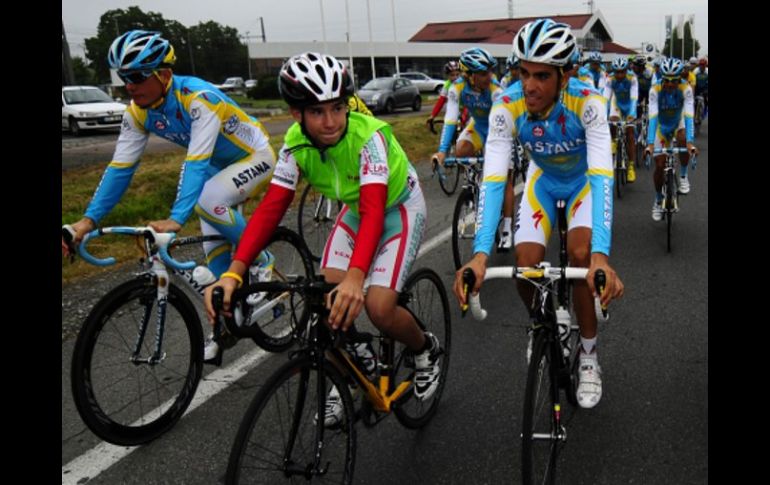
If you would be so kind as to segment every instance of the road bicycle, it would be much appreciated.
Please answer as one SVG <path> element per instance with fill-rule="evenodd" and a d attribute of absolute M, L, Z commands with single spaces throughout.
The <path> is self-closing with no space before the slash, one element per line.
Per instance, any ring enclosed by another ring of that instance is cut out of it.
<path fill-rule="evenodd" d="M 356 422 L 360 420 L 368 427 L 376 425 L 392 412 L 401 424 L 409 428 L 420 428 L 427 425 L 436 412 L 445 386 L 451 351 L 451 322 L 446 291 L 440 278 L 433 270 L 422 268 L 411 274 L 399 296 L 398 305 L 412 314 L 420 328 L 435 335 L 440 343 L 440 380 L 435 393 L 423 401 L 414 396 L 414 354 L 403 345 L 382 333 L 375 335 L 359 331 L 332 331 L 325 323 L 324 295 L 337 285 L 325 282 L 321 276 L 279 282 L 257 283 L 234 291 L 232 301 L 238 301 L 255 292 L 286 292 L 301 295 L 311 311 L 300 349 L 290 353 L 290 359 L 270 376 L 255 396 L 243 418 L 231 450 L 225 482 L 229 484 L 259 483 L 270 484 L 290 482 L 353 483 L 356 452 Z M 345 342 L 358 343 L 378 341 L 378 363 L 374 376 L 368 377 L 347 351 Z M 325 410 L 331 385 L 338 389 L 342 406 L 341 419 L 332 424 L 326 422 Z M 215 307 L 221 307 L 221 292 L 215 295 Z M 224 318 L 225 326 L 234 326 L 231 318 Z M 356 399 L 351 393 L 351 385 L 355 389 Z"/>
<path fill-rule="evenodd" d="M 572 407 L 578 405 L 576 399 L 579 328 L 570 315 L 571 281 L 586 279 L 588 268 L 568 267 L 567 244 L 566 202 L 560 199 L 557 203 L 560 241 L 560 265 L 554 268 L 547 262 L 542 262 L 534 267 L 488 267 L 483 280 L 500 279 L 522 279 L 536 287 L 530 310 L 531 330 L 531 352 L 528 359 L 528 371 L 524 397 L 522 433 L 522 479 L 524 484 L 554 484 L 556 480 L 556 469 L 559 454 L 567 439 L 566 423 L 563 417 L 561 390 Z M 482 320 L 487 317 L 487 311 L 481 307 L 480 294 L 468 295 L 468 291 L 475 286 L 475 276 L 469 268 L 463 274 L 463 283 L 468 303 L 463 309 L 463 316 L 469 307 L 475 319 Z M 600 270 L 595 273 L 594 282 L 598 292 L 602 292 L 606 283 L 606 275 Z M 597 316 L 606 321 L 608 317 L 605 309 L 598 309 Z"/>
<path fill-rule="evenodd" d="M 89 232 L 77 248 L 78 254 L 86 261 L 101 266 L 115 264 L 115 258 L 95 258 L 88 252 L 87 245 L 95 239 L 108 234 L 135 236 L 144 253 L 137 276 L 107 292 L 93 307 L 79 331 L 74 349 L 71 368 L 72 394 L 78 411 L 85 424 L 101 439 L 117 445 L 134 446 L 154 440 L 173 427 L 182 416 L 193 398 L 202 375 L 204 338 L 199 311 L 204 290 L 193 277 L 194 261 L 179 262 L 170 255 L 173 250 L 200 245 L 204 241 L 224 240 L 224 236 L 214 235 L 177 238 L 175 233 L 159 233 L 148 227 L 105 227 Z M 310 314 L 302 301 L 290 293 L 267 292 L 252 305 L 244 303 L 239 309 L 241 328 L 238 336 L 251 338 L 260 347 L 273 352 L 284 351 L 292 345 Z M 282 281 L 296 275 L 313 276 L 313 265 L 303 241 L 295 232 L 279 227 L 271 238 L 265 253 L 274 257 L 272 279 Z M 71 241 L 70 231 L 65 228 L 62 233 Z M 198 308 L 193 302 L 194 298 L 200 302 Z M 221 354 L 215 364 L 221 363 Z"/>

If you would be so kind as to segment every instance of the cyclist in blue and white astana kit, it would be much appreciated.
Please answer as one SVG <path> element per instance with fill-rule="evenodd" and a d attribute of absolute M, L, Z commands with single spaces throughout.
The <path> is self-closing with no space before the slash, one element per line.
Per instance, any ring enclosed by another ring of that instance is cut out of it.
<path fill-rule="evenodd" d="M 211 84 L 198 78 L 172 74 L 171 68 L 175 60 L 174 49 L 159 33 L 135 30 L 124 33 L 113 42 L 108 55 L 109 62 L 124 82 L 132 101 L 124 115 L 122 126 L 113 157 L 106 170 L 82 219 L 73 225 L 75 243 L 79 242 L 118 202 L 126 190 L 138 166 L 149 137 L 153 133 L 188 149 L 181 171 L 176 196 L 168 219 L 150 222 L 149 226 L 159 232 L 178 232 L 194 210 L 199 215 L 203 234 L 223 234 L 228 241 L 204 242 L 207 264 L 216 278 L 230 265 L 231 250 L 237 243 L 246 225 L 244 218 L 233 207 L 260 192 L 268 183 L 275 166 L 275 155 L 268 142 L 268 135 L 261 123 L 247 114 L 227 96 Z"/>
<path fill-rule="evenodd" d="M 457 127 L 457 120 L 462 106 L 467 107 L 472 119 L 458 137 L 455 152 L 456 157 L 473 157 L 483 149 L 489 128 L 488 117 L 493 103 L 504 91 L 493 76 L 493 71 L 498 61 L 488 52 L 481 48 L 470 48 L 460 54 L 460 68 L 463 75 L 454 82 L 449 91 L 445 120 L 438 152 L 433 155 L 432 159 L 442 165 L 448 152 Z M 510 174 L 506 197 L 503 232 L 500 245 L 505 249 L 510 248 L 512 241 L 512 221 L 515 202 L 512 181 L 512 174 Z"/>
<path fill-rule="evenodd" d="M 131 30 L 116 38 L 109 50 L 108 59 L 110 66 L 126 84 L 126 89 L 132 101 L 125 112 L 114 154 L 81 220 L 69 226 L 75 245 L 107 215 L 125 193 L 136 170 L 151 132 L 187 149 L 181 171 L 175 199 L 168 219 L 149 222 L 149 226 L 159 232 L 178 232 L 194 211 L 199 215 L 202 234 L 222 234 L 226 241 L 205 242 L 203 246 L 208 267 L 200 265 L 193 273 L 194 280 L 201 284 L 214 280 L 230 266 L 232 248 L 236 246 L 246 225 L 244 218 L 234 207 L 261 192 L 269 182 L 275 166 L 275 154 L 269 144 L 267 132 L 260 122 L 247 114 L 231 99 L 211 84 L 199 78 L 175 75 L 170 70 L 176 60 L 173 47 L 157 32 Z M 270 257 L 263 252 L 254 268 L 254 272 L 269 271 Z M 218 345 L 210 339 L 206 343 L 204 361 L 214 358 L 218 351 Z M 70 249 L 62 238 L 63 253 L 68 254 Z"/>
<path fill-rule="evenodd" d="M 613 74 L 608 81 L 605 91 L 605 98 L 610 99 L 610 108 L 609 117 L 610 121 L 619 121 L 624 120 L 630 123 L 637 118 L 638 83 L 635 73 L 629 69 L 629 61 L 625 58 L 616 58 L 612 63 Z M 626 128 L 626 149 L 629 162 L 627 168 L 627 182 L 632 183 L 636 180 L 634 161 L 636 152 L 635 129 L 633 124 L 628 124 Z M 611 126 L 611 134 L 614 141 L 615 133 L 615 126 Z"/>
<path fill-rule="evenodd" d="M 646 154 L 651 155 L 655 146 L 661 148 L 670 147 L 675 136 L 680 147 L 687 145 L 688 153 L 680 154 L 680 174 L 679 193 L 688 194 L 691 189 L 688 174 L 690 154 L 697 155 L 698 151 L 694 144 L 694 97 L 692 88 L 688 82 L 680 78 L 684 67 L 683 62 L 676 58 L 667 58 L 660 63 L 661 83 L 652 85 L 649 95 L 649 127 Z M 663 199 L 662 188 L 664 179 L 665 153 L 655 156 L 655 169 L 653 178 L 656 194 L 651 217 L 657 222 L 663 219 L 663 209 L 661 205 Z"/>
<path fill-rule="evenodd" d="M 604 269 L 608 282 L 601 298 L 604 304 L 623 295 L 623 284 L 608 262 L 611 238 L 613 176 L 610 152 L 610 137 L 606 119 L 606 101 L 593 86 L 563 74 L 568 70 L 576 42 L 568 25 L 548 19 L 539 19 L 524 25 L 513 41 L 513 52 L 520 60 L 521 81 L 505 91 L 490 113 L 491 130 L 487 141 L 485 165 L 478 210 L 479 229 L 474 244 L 474 255 L 470 262 L 456 272 L 454 292 L 463 304 L 462 273 L 468 267 L 476 274 L 475 294 L 481 286 L 492 244 L 502 197 L 508 158 L 514 137 L 518 136 L 530 154 L 531 162 L 518 214 L 515 248 L 518 266 L 534 266 L 544 260 L 546 243 L 556 219 L 556 200 L 567 200 L 569 265 L 589 268 L 587 281 L 574 283 L 575 310 L 580 328 L 579 381 L 577 396 L 581 407 L 594 407 L 601 397 L 601 381 L 596 350 L 596 318 L 593 299 L 593 277 L 597 269 Z M 520 295 L 528 307 L 532 300 L 534 288 L 519 280 L 517 284 Z"/>

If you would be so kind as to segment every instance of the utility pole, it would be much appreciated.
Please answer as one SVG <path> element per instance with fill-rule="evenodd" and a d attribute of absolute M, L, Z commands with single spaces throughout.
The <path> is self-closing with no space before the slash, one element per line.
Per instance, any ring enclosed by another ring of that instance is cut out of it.
<path fill-rule="evenodd" d="M 326 35 L 325 22 L 323 7 L 323 1 L 319 0 L 320 12 L 321 21 L 322 35 L 323 45 L 324 49 L 324 53 L 328 55 L 329 54 L 328 49 L 327 39 Z"/>
<path fill-rule="evenodd" d="M 348 0 L 345 0 L 346 23 L 347 29 L 346 36 L 348 52 L 349 67 L 351 79 L 355 86 L 355 80 L 354 67 L 352 55 L 352 48 L 350 40 L 350 28 L 349 7 Z"/>
<path fill-rule="evenodd" d="M 513 0 L 508 0 L 508 17 L 509 19 L 513 19 Z"/>
<path fill-rule="evenodd" d="M 394 0 L 391 0 L 391 6 L 393 26 L 394 42 L 395 57 L 396 73 L 398 76 L 400 73 L 398 50 L 397 38 L 396 29 L 396 20 L 395 13 Z"/>
<path fill-rule="evenodd" d="M 116 31 L 116 37 L 120 36 L 120 32 L 117 18 L 113 18 L 114 22 Z"/>
<path fill-rule="evenodd" d="M 266 43 L 265 29 L 264 26 L 263 17 L 259 17 L 261 28 L 262 35 L 261 33 L 263 43 Z"/>
<path fill-rule="evenodd" d="M 74 74 L 69 47 L 66 37 L 63 21 L 62 18 L 62 63 L 63 85 L 73 85 L 75 82 Z"/>
<path fill-rule="evenodd" d="M 369 0 L 367 0 L 367 15 L 369 34 L 369 44 L 371 64 L 372 75 L 372 79 L 376 78 L 375 62 L 374 57 L 373 45 L 372 34 L 371 20 L 370 11 L 370 4 Z"/>

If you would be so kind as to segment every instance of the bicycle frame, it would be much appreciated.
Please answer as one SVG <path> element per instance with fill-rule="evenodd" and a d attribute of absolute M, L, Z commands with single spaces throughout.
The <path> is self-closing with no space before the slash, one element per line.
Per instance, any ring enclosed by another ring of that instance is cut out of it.
<path fill-rule="evenodd" d="M 87 234 L 78 248 L 78 252 L 83 259 L 92 264 L 99 266 L 109 266 L 116 262 L 115 257 L 97 258 L 88 253 L 87 243 L 94 238 L 109 234 L 117 234 L 142 237 L 147 260 L 141 259 L 139 263 L 148 266 L 146 270 L 138 274 L 154 280 L 157 289 L 156 298 L 158 305 L 154 351 L 152 357 L 140 358 L 139 353 L 145 338 L 150 321 L 150 307 L 147 308 L 141 319 L 137 337 L 131 357 L 131 361 L 137 364 L 143 363 L 155 365 L 163 361 L 164 357 L 161 352 L 165 327 L 166 308 L 170 283 L 169 272 L 177 274 L 192 292 L 202 298 L 204 290 L 193 278 L 193 269 L 197 264 L 193 261 L 181 262 L 173 258 L 169 253 L 170 249 L 191 244 L 199 244 L 204 242 L 225 240 L 223 235 L 211 235 L 193 236 L 176 239 L 176 233 L 159 233 L 148 227 L 129 227 L 117 226 L 96 229 Z M 289 293 L 282 293 L 252 311 L 244 327 L 249 327 L 287 297 Z M 234 334 L 239 337 L 251 337 L 237 325 Z"/>

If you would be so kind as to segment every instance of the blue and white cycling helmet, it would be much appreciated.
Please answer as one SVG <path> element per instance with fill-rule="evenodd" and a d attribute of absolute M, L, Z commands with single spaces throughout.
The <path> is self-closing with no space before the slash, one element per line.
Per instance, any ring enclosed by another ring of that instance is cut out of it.
<path fill-rule="evenodd" d="M 546 64 L 561 67 L 569 63 L 572 58 L 573 52 L 577 49 L 576 40 L 568 24 L 558 23 L 548 18 L 535 20 L 524 25 L 518 32 L 513 40 L 513 54 L 523 61 Z"/>
<path fill-rule="evenodd" d="M 678 58 L 669 57 L 662 60 L 660 67 L 660 73 L 664 76 L 672 77 L 681 75 L 684 67 L 684 63 Z"/>
<path fill-rule="evenodd" d="M 517 58 L 512 52 L 506 60 L 506 67 L 509 69 L 518 69 L 520 65 L 520 62 L 518 58 Z"/>
<path fill-rule="evenodd" d="M 625 58 L 617 58 L 612 61 L 612 62 L 611 66 L 613 71 L 625 71 L 628 69 L 629 65 L 628 60 Z"/>
<path fill-rule="evenodd" d="M 176 59 L 173 47 L 166 39 L 162 38 L 160 33 L 141 30 L 131 30 L 121 35 L 112 42 L 108 54 L 108 62 L 110 67 L 121 71 L 144 71 L 173 66 Z"/>
<path fill-rule="evenodd" d="M 459 61 L 460 69 L 464 72 L 476 73 L 487 71 L 496 67 L 497 61 L 492 55 L 483 48 L 476 47 L 465 50 L 461 53 Z"/>
<path fill-rule="evenodd" d="M 589 54 L 588 58 L 588 62 L 593 63 L 593 62 L 600 63 L 602 62 L 602 58 L 600 53 L 596 51 L 594 51 Z"/>

